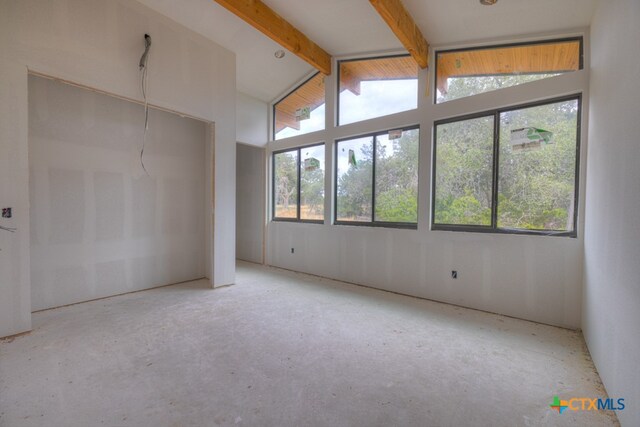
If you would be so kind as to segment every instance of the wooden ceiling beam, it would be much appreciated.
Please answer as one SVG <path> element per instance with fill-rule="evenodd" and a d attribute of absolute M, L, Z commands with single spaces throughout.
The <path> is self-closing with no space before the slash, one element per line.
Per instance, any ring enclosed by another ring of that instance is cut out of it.
<path fill-rule="evenodd" d="M 428 44 L 415 22 L 404 6 L 401 0 L 369 0 L 372 5 L 412 56 L 418 65 L 423 69 L 428 67 Z"/>
<path fill-rule="evenodd" d="M 260 0 L 214 0 L 219 4 L 242 19 L 267 36 L 311 65 L 325 75 L 331 75 L 331 56 L 324 50 L 291 24 L 275 12 Z"/>

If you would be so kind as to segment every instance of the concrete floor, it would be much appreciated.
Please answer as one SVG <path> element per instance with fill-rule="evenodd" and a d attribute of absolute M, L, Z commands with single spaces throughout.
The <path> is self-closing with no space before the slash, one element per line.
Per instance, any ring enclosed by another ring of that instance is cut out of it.
<path fill-rule="evenodd" d="M 606 396 L 580 334 L 572 331 L 240 262 L 235 286 L 211 290 L 203 280 L 35 313 L 32 333 L 0 343 L 0 426 L 205 426 L 228 425 L 265 426 L 441 426 L 618 425 L 613 413 L 569 410 L 560 415 L 549 407 L 555 394 L 562 398 Z"/>

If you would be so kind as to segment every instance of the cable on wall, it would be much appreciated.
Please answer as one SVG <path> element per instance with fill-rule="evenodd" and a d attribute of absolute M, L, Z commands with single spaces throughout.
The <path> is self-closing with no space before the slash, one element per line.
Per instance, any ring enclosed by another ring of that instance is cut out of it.
<path fill-rule="evenodd" d="M 145 117 L 144 121 L 143 140 L 142 147 L 140 153 L 140 160 L 142 168 L 147 175 L 149 174 L 144 164 L 144 153 L 146 141 L 146 136 L 148 128 L 149 110 L 147 95 L 147 91 L 148 79 L 147 75 L 148 69 L 148 61 L 150 52 L 151 38 L 149 34 L 145 34 L 144 38 L 145 40 L 145 50 L 139 62 L 139 68 L 141 72 L 141 89 L 144 101 L 144 113 Z"/>

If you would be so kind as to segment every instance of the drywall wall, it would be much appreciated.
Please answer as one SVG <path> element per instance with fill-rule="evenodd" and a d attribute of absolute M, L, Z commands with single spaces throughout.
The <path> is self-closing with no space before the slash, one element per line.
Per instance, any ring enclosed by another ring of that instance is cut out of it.
<path fill-rule="evenodd" d="M 581 243 L 575 239 L 470 233 L 436 232 L 374 228 L 351 226 L 307 225 L 279 222 L 270 224 L 268 261 L 272 265 L 406 294 L 541 322 L 575 328 L 579 326 L 580 315 L 579 306 L 582 262 Z M 450 275 L 452 270 L 458 270 L 458 280 L 453 280 Z M 289 248 L 295 248 L 293 255 Z"/>
<path fill-rule="evenodd" d="M 30 245 L 32 311 L 148 288 L 205 277 L 205 152 L 207 123 L 154 109 L 149 110 L 149 128 L 145 142 L 144 163 L 149 175 L 144 172 L 140 160 L 144 126 L 144 106 L 40 77 L 29 76 Z"/>
<path fill-rule="evenodd" d="M 591 31 L 592 46 L 591 95 L 586 212 L 583 318 L 583 332 L 593 359 L 610 397 L 626 399 L 627 408 L 616 413 L 623 426 L 640 426 L 640 369 L 638 369 L 637 356 L 640 352 L 640 226 L 638 219 L 640 208 L 640 122 L 638 118 L 638 100 L 640 96 L 640 60 L 636 54 L 640 41 L 640 3 L 635 0 L 615 0 L 601 4 L 593 20 Z"/>
<path fill-rule="evenodd" d="M 236 160 L 236 171 L 237 175 L 236 182 L 236 258 L 243 260 L 258 263 L 263 263 L 263 250 L 265 218 L 265 149 L 238 143 L 237 147 Z"/>
<path fill-rule="evenodd" d="M 336 225 L 331 225 L 332 199 L 325 196 L 325 224 L 309 224 L 269 221 L 267 228 L 267 264 L 378 288 L 565 327 L 579 328 L 581 319 L 584 191 L 581 186 L 577 238 L 437 231 L 430 230 L 432 128 L 435 120 L 575 93 L 583 93 L 583 121 L 588 116 L 588 55 L 585 70 L 441 104 L 434 105 L 425 85 L 435 80 L 424 71 L 419 75 L 419 109 L 338 127 L 333 126 L 335 114 L 333 101 L 336 91 L 334 79 L 326 78 L 326 130 L 268 143 L 269 151 L 326 141 L 325 160 L 329 166 L 333 161 L 333 141 L 350 136 L 420 124 L 420 155 L 418 206 L 419 222 L 417 230 L 409 230 Z M 330 172 L 325 181 L 325 195 L 333 193 L 333 177 Z M 581 155 L 586 155 L 587 132 L 582 132 Z M 458 270 L 458 280 L 451 279 L 451 270 Z M 580 176 L 583 183 L 586 170 L 582 162 Z M 519 40 L 502 40 L 497 42 L 510 42 Z"/>
<path fill-rule="evenodd" d="M 237 92 L 236 107 L 236 119 L 237 123 L 236 130 L 237 141 L 245 144 L 257 146 L 266 146 L 268 139 L 268 105 L 264 102 L 241 92 Z"/>
<path fill-rule="evenodd" d="M 212 203 L 206 215 L 214 220 L 209 262 L 213 286 L 232 283 L 235 275 L 235 109 L 236 95 L 234 54 L 138 3 L 130 0 L 61 0 L 44 2 L 36 0 L 10 1 L 2 0 L 0 8 L 0 204 L 14 208 L 14 218 L 1 224 L 17 227 L 16 233 L 0 233 L 0 337 L 30 330 L 30 287 L 28 159 L 28 101 L 27 77 L 29 69 L 137 100 L 141 100 L 138 63 L 143 47 L 143 33 L 150 33 L 153 39 L 149 76 L 149 100 L 152 104 L 215 122 L 215 143 L 212 155 L 216 162 L 211 171 L 214 183 Z"/>

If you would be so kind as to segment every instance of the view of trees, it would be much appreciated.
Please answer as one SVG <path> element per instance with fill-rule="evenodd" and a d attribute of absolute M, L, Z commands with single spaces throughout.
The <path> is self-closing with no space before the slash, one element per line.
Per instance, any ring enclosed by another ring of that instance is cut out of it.
<path fill-rule="evenodd" d="M 434 223 L 449 225 L 492 226 L 492 212 L 497 216 L 497 227 L 530 230 L 573 231 L 579 99 L 568 100 L 506 111 L 489 112 L 484 116 L 438 124 L 436 129 Z M 389 132 L 337 142 L 337 198 L 336 203 L 337 219 L 342 221 L 417 223 L 419 129 L 404 130 L 400 138 L 389 139 Z M 308 220 L 324 220 L 325 173 L 324 144 L 274 154 L 274 196 L 276 217 Z M 456 98 L 526 82 L 541 76 L 505 76 L 449 79 L 448 94 Z M 515 149 L 511 143 L 511 131 L 529 127 L 552 132 L 551 142 L 535 145 L 524 145 L 525 149 Z M 499 123 L 498 183 L 494 183 L 494 135 L 496 118 Z M 498 200 L 494 207 L 493 192 L 497 185 Z M 300 213 L 298 218 L 298 184 L 300 195 Z"/>
<path fill-rule="evenodd" d="M 573 230 L 575 183 L 578 100 L 572 100 L 563 102 L 500 113 L 500 144 L 498 198 L 498 227 L 528 229 L 557 230 Z M 553 132 L 553 143 L 531 151 L 514 151 L 509 142 L 510 130 L 529 126 L 539 127 Z"/>
<path fill-rule="evenodd" d="M 577 100 L 565 101 L 500 113 L 498 203 L 497 208 L 498 220 L 497 227 L 504 228 L 567 231 L 573 230 L 578 104 Z M 438 224 L 491 225 L 492 194 L 494 114 L 484 117 L 437 125 L 436 182 L 434 222 Z M 553 143 L 530 150 L 514 150 L 510 142 L 511 130 L 524 127 L 533 127 L 551 131 Z M 449 90 L 472 92 L 478 88 L 458 84 L 453 80 Z M 497 87 L 503 83 L 504 78 L 494 80 L 492 84 Z M 483 77 L 483 85 L 491 81 L 492 77 Z M 527 76 L 507 76 L 514 79 Z"/>
<path fill-rule="evenodd" d="M 324 145 L 318 145 L 274 154 L 274 180 L 275 218 L 297 218 L 298 174 L 297 168 L 300 167 L 300 219 L 307 220 L 322 220 L 324 216 Z M 298 158 L 302 159 L 298 167 Z"/>
<path fill-rule="evenodd" d="M 373 177 L 373 136 L 338 142 L 337 155 L 337 220 L 372 222 L 372 199 Z"/>
<path fill-rule="evenodd" d="M 434 222 L 438 224 L 477 225 L 491 225 L 491 214 L 493 162 L 493 137 L 494 115 L 439 125 L 436 129 L 436 181 Z"/>
<path fill-rule="evenodd" d="M 372 211 L 375 214 L 373 220 L 382 222 L 417 223 L 418 156 L 419 144 L 419 131 L 414 129 L 404 131 L 401 138 L 390 140 L 387 133 L 345 141 L 338 142 L 338 173 L 337 204 L 338 220 L 349 221 L 372 221 Z M 375 174 L 375 209 L 372 209 L 373 196 L 373 149 L 376 143 Z"/>
<path fill-rule="evenodd" d="M 274 183 L 275 217 L 282 218 L 297 218 L 297 180 L 298 149 L 291 151 L 274 154 Z"/>
<path fill-rule="evenodd" d="M 301 219 L 314 220 L 320 220 L 324 219 L 324 188 L 325 182 L 324 155 L 325 145 L 316 146 L 305 148 L 301 150 L 301 205 Z M 319 164 L 315 166 L 315 159 Z"/>

